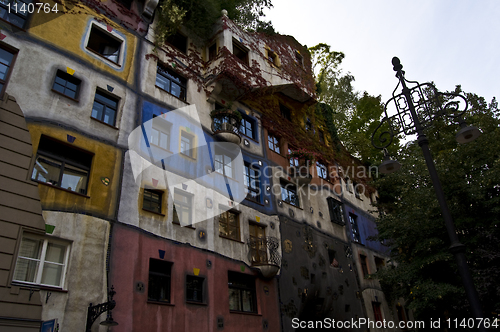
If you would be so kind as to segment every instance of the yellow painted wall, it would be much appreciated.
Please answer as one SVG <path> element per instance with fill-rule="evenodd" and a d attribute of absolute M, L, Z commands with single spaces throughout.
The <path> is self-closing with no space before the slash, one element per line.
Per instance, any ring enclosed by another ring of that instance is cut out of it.
<path fill-rule="evenodd" d="M 49 13 L 34 13 L 29 24 L 29 33 L 60 48 L 70 52 L 77 56 L 89 62 L 97 68 L 101 69 L 119 77 L 127 82 L 132 83 L 134 79 L 133 57 L 137 44 L 136 36 L 130 33 L 119 25 L 108 18 L 96 12 L 80 3 L 71 10 L 70 13 L 61 14 Z M 88 23 L 90 19 L 96 19 L 101 23 L 109 25 L 125 36 L 126 42 L 126 55 L 122 67 L 118 70 L 113 69 L 103 60 L 97 59 L 85 52 L 82 48 L 82 41 L 85 37 L 89 25 Z M 48 1 L 52 6 L 54 1 Z M 59 9 L 63 8 L 60 4 Z"/>
<path fill-rule="evenodd" d="M 33 147 L 33 154 L 36 155 L 41 135 L 45 135 L 53 138 L 72 146 L 94 153 L 91 166 L 87 194 L 88 198 L 81 195 L 43 184 L 38 184 L 41 203 L 43 209 L 67 211 L 81 213 L 91 213 L 94 215 L 110 218 L 114 217 L 117 206 L 117 198 L 119 187 L 121 162 L 122 160 L 122 151 L 117 148 L 70 131 L 66 129 L 57 127 L 31 123 L 27 125 L 31 135 Z M 67 134 L 76 137 L 73 144 L 67 143 Z M 107 177 L 110 181 L 108 186 L 104 185 L 100 178 Z"/>

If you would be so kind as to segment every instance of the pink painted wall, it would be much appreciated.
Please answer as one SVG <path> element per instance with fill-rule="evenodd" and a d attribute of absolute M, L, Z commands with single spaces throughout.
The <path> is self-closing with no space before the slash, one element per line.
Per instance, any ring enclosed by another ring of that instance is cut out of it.
<path fill-rule="evenodd" d="M 113 318 L 120 324 L 110 331 L 185 331 L 194 332 L 217 331 L 217 316 L 224 317 L 224 331 L 263 331 L 263 319 L 268 321 L 268 331 L 280 331 L 279 303 L 276 279 L 266 280 L 256 277 L 256 287 L 258 314 L 229 313 L 228 270 L 241 272 L 241 265 L 245 266 L 244 273 L 259 276 L 244 264 L 207 251 L 197 249 L 185 244 L 178 244 L 146 234 L 130 227 L 114 224 L 113 229 L 110 263 L 110 285 L 114 285 L 115 292 L 116 307 L 113 311 Z M 149 258 L 160 259 L 159 250 L 165 250 L 164 260 L 173 263 L 171 273 L 171 304 L 148 303 Z M 187 274 L 193 275 L 193 268 L 201 269 L 199 275 L 206 278 L 205 285 L 207 289 L 207 305 L 189 304 L 185 302 L 185 278 Z M 136 282 L 144 282 L 144 292 L 136 291 Z M 212 262 L 211 268 L 207 268 L 207 259 Z M 268 295 L 264 290 L 264 285 L 268 287 Z"/>

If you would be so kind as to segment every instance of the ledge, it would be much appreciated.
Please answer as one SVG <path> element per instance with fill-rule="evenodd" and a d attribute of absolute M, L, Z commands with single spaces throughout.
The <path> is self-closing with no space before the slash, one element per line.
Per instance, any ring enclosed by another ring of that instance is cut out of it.
<path fill-rule="evenodd" d="M 229 312 L 232 314 L 239 314 L 253 316 L 262 316 L 262 314 L 250 312 L 246 312 L 230 310 Z"/>
<path fill-rule="evenodd" d="M 86 198 L 90 198 L 91 197 L 71 190 L 66 189 L 61 187 L 55 186 L 49 183 L 44 182 L 37 180 L 31 180 L 33 181 L 46 186 L 56 189 L 73 194 Z"/>
<path fill-rule="evenodd" d="M 208 306 L 208 303 L 200 302 L 190 301 L 186 301 L 186 304 L 193 305 L 204 306 Z"/>
<path fill-rule="evenodd" d="M 64 293 L 68 293 L 68 290 L 66 290 L 62 288 L 54 286 L 35 284 L 25 283 L 18 281 L 12 281 L 11 285 L 23 288 L 32 289 L 42 290 L 53 291 Z"/>
<path fill-rule="evenodd" d="M 161 301 L 147 300 L 147 304 L 163 305 L 166 306 L 175 306 L 175 304 L 167 302 Z"/>
<path fill-rule="evenodd" d="M 116 130 L 118 130 L 118 127 L 111 125 L 105 122 L 95 118 L 91 116 L 90 118 L 95 121 L 105 125 L 112 128 Z"/>
<path fill-rule="evenodd" d="M 73 101 L 77 103 L 79 102 L 79 100 L 68 96 L 52 88 L 51 91 L 57 94 Z"/>
<path fill-rule="evenodd" d="M 165 217 L 165 214 L 150 210 L 143 207 L 142 210 L 147 212 L 151 213 Z"/>
<path fill-rule="evenodd" d="M 243 244 L 245 244 L 245 242 L 240 241 L 242 240 L 238 240 L 222 235 L 219 233 L 219 237 L 222 238 L 236 242 Z"/>

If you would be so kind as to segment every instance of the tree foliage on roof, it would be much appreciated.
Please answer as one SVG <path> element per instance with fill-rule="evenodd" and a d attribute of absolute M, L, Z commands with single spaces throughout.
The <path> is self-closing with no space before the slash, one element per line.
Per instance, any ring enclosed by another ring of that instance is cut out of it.
<path fill-rule="evenodd" d="M 414 310 L 416 318 L 433 319 L 448 317 L 455 318 L 471 317 L 465 294 L 454 258 L 448 249 L 450 244 L 441 213 L 423 155 L 417 142 L 411 142 L 402 148 L 396 156 L 402 167 L 398 172 L 382 177 L 376 181 L 380 196 L 378 207 L 385 212 L 378 220 L 379 240 L 386 240 L 390 245 L 392 259 L 397 262 L 397 266 L 379 271 L 376 276 L 380 279 L 385 291 L 392 299 L 405 298 L 409 308 Z M 484 317 L 491 317 L 491 313 L 500 309 L 500 248 L 498 244 L 500 240 L 500 136 L 500 121 L 496 100 L 489 104 L 481 97 L 468 92 L 467 99 L 472 107 L 467 117 L 468 122 L 478 127 L 483 133 L 478 139 L 467 144 L 458 144 L 454 139 L 459 127 L 443 117 L 435 122 L 426 132 L 446 198 L 453 217 L 460 241 L 466 246 L 466 255 L 483 307 Z"/>
<path fill-rule="evenodd" d="M 223 9 L 227 10 L 229 17 L 242 28 L 251 31 L 261 31 L 274 32 L 271 22 L 263 20 L 264 16 L 264 9 L 272 7 L 271 0 L 161 0 L 158 6 L 158 22 L 155 30 L 157 45 L 161 45 L 165 41 L 167 37 L 175 33 L 181 25 L 190 31 L 193 35 L 203 40 L 210 38 L 213 33 L 213 27 L 220 17 Z"/>

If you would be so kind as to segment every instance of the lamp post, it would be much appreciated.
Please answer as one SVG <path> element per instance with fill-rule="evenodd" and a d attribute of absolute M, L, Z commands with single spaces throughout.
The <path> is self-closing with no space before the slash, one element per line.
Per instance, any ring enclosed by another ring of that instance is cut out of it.
<path fill-rule="evenodd" d="M 106 320 L 101 322 L 100 325 L 107 326 L 116 326 L 119 324 L 113 320 L 112 313 L 112 309 L 116 306 L 116 302 L 112 299 L 116 293 L 113 286 L 112 286 L 110 291 L 108 293 L 108 301 L 104 303 L 95 305 L 89 304 L 87 315 L 86 332 L 91 332 L 91 327 L 94 322 L 103 312 L 107 311 L 107 316 Z"/>
<path fill-rule="evenodd" d="M 386 149 L 392 142 L 393 136 L 403 133 L 407 135 L 417 134 L 417 141 L 423 152 L 424 156 L 441 210 L 451 244 L 449 250 L 454 255 L 474 318 L 483 318 L 479 298 L 471 274 L 467 265 L 465 254 L 465 246 L 459 242 L 452 217 L 447 204 L 429 147 L 429 142 L 423 131 L 437 118 L 443 116 L 459 122 L 461 128 L 456 137 L 458 143 L 466 143 L 472 141 L 480 135 L 479 129 L 472 127 L 468 127 L 462 117 L 468 106 L 466 98 L 460 94 L 452 93 L 440 93 L 432 83 L 421 83 L 406 80 L 404 71 L 399 59 L 395 56 L 392 60 L 393 67 L 399 82 L 392 94 L 392 98 L 387 101 L 384 108 L 385 116 L 375 130 L 372 136 L 372 143 L 374 147 L 384 150 L 385 158 L 379 169 L 381 173 L 391 173 L 401 167 L 397 161 L 391 160 Z M 394 102 L 397 112 L 390 117 L 386 108 Z M 480 324 L 479 331 L 485 331 L 484 325 Z M 401 93 L 395 93 L 401 85 Z M 448 99 L 443 104 L 442 99 Z"/>

